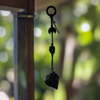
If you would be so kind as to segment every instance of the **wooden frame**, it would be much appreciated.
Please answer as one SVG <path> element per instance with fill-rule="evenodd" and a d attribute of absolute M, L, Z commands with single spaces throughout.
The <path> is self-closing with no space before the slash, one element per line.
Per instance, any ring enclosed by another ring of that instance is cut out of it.
<path fill-rule="evenodd" d="M 34 66 L 33 51 L 34 37 L 33 32 L 34 22 L 34 18 L 30 18 L 26 17 L 25 18 L 21 17 L 18 17 L 19 14 L 21 15 L 26 14 L 26 15 L 31 14 L 29 15 L 34 15 L 34 0 L 0 0 L 0 9 L 3 10 L 7 10 L 12 11 L 17 13 L 14 13 L 14 44 L 14 65 L 15 75 L 14 90 L 14 94 L 15 100 L 34 100 Z M 23 77 L 25 81 L 24 80 L 25 85 L 23 86 L 21 83 L 20 76 L 22 73 L 24 77 Z M 19 11 L 20 13 L 18 13 Z"/>

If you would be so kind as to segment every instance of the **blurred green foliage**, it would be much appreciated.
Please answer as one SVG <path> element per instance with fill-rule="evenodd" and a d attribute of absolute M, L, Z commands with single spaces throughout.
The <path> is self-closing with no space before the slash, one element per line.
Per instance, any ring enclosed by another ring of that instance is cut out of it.
<path fill-rule="evenodd" d="M 2 11 L 1 9 L 0 14 L 0 91 L 3 91 L 7 93 L 11 99 L 11 100 L 15 99 L 12 97 L 14 96 L 13 89 L 14 73 L 14 69 L 13 71 L 14 66 L 13 59 L 13 18 L 12 14 L 8 11 Z M 4 99 L 2 98 L 0 98 L 0 99 Z"/>
<path fill-rule="evenodd" d="M 99 100 L 100 96 L 99 97 L 100 91 L 100 39 L 100 5 L 99 0 L 87 0 L 79 1 L 79 0 L 71 4 L 66 4 L 59 6 L 61 7 L 56 7 L 58 11 L 57 15 L 55 16 L 55 20 L 59 30 L 61 34 L 56 33 L 55 35 L 54 33 L 54 43 L 56 51 L 54 57 L 54 69 L 56 73 L 60 76 L 59 89 L 55 90 L 46 86 L 44 82 L 46 75 L 50 73 L 51 69 L 51 56 L 49 52 L 49 47 L 51 44 L 51 37 L 48 33 L 48 30 L 50 26 L 50 20 L 48 16 L 46 14 L 45 10 L 39 11 L 36 19 L 35 17 L 34 38 L 34 50 L 35 72 L 35 100 L 88 100 Z M 0 27 L 4 27 L 6 31 L 6 34 L 2 37 L 0 37 L 0 53 L 5 52 L 8 56 L 8 60 L 4 62 L 0 61 L 0 89 L 6 92 L 9 96 L 9 97 L 13 97 L 13 83 L 9 81 L 9 78 L 7 78 L 6 73 L 13 68 L 13 49 L 9 49 L 9 45 L 7 50 L 7 44 L 13 36 L 12 32 L 13 26 L 12 22 L 12 17 L 11 12 L 9 16 L 3 16 L 0 11 Z M 62 53 L 61 48 L 62 50 L 62 41 L 65 40 L 64 50 L 63 52 L 65 52 L 64 57 L 63 63 L 62 70 L 62 74 L 60 75 L 59 70 L 59 65 L 62 58 L 61 57 Z M 3 90 L 1 84 L 3 80 L 7 80 L 10 84 L 10 89 L 6 90 Z M 68 26 L 69 26 L 73 27 L 72 28 L 71 32 L 70 30 Z M 74 55 L 75 53 L 75 61 L 73 64 Z M 70 71 L 74 69 L 73 73 Z M 74 45 L 75 43 L 75 47 L 74 49 Z M 71 77 L 73 74 L 73 78 Z M 24 85 L 24 81 L 23 79 L 23 83 Z M 76 52 L 73 51 L 76 50 Z"/>
<path fill-rule="evenodd" d="M 54 63 L 55 71 L 58 72 L 60 56 L 61 52 L 61 42 L 64 37 L 66 37 L 66 34 L 71 34 L 65 31 L 66 27 L 70 25 L 73 27 L 73 35 L 77 45 L 76 49 L 77 54 L 76 55 L 74 66 L 75 66 L 74 71 L 74 78 L 72 84 L 72 88 L 75 89 L 76 93 L 71 93 L 75 96 L 69 97 L 71 98 L 67 100 L 80 100 L 78 99 L 85 100 L 98 100 L 99 98 L 99 93 L 100 79 L 99 74 L 100 68 L 99 64 L 100 58 L 99 51 L 100 51 L 99 47 L 100 43 L 100 29 L 99 31 L 100 22 L 99 15 L 100 17 L 99 11 L 100 13 L 100 3 L 96 3 L 96 1 L 91 0 L 83 1 L 76 1 L 73 5 L 72 3 L 73 6 L 65 4 L 57 8 L 58 12 L 57 16 L 55 18 L 58 27 L 61 33 L 60 35 L 58 34 L 54 35 L 54 41 L 56 48 L 56 53 L 54 56 Z M 44 10 L 44 11 L 39 12 L 37 17 L 35 20 L 35 27 L 41 28 L 42 34 L 40 37 L 35 37 L 36 42 L 35 47 L 35 71 L 36 69 L 35 79 L 36 100 L 46 100 L 50 97 L 50 100 L 66 100 L 67 98 L 67 92 L 68 92 L 65 86 L 66 86 L 67 82 L 70 82 L 67 80 L 70 80 L 72 73 L 70 72 L 72 68 L 72 65 L 73 61 L 68 63 L 65 59 L 63 63 L 64 63 L 62 75 L 61 77 L 60 75 L 60 81 L 59 88 L 57 91 L 49 88 L 44 84 L 43 80 L 45 80 L 45 76 L 50 72 L 50 54 L 48 50 L 48 49 L 50 45 L 50 35 L 48 34 L 48 30 L 50 26 L 50 21 Z M 39 94 L 38 99 L 36 94 Z M 37 78 L 37 74 L 38 72 L 38 76 Z M 63 58 L 66 58 L 66 54 L 65 57 Z M 66 44 L 65 47 L 67 46 Z M 66 48 L 65 51 L 66 53 Z M 38 52 L 39 49 L 39 54 Z M 38 89 L 38 93 L 37 92 Z"/>

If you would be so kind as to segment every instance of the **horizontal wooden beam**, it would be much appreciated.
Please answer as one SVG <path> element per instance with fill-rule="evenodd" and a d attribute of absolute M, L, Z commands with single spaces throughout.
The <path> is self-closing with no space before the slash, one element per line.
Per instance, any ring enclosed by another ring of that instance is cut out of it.
<path fill-rule="evenodd" d="M 19 12 L 23 10 L 28 10 L 28 13 L 31 9 L 31 12 L 33 8 L 34 10 L 34 7 L 32 6 L 29 6 L 32 4 L 33 5 L 33 2 L 34 0 L 0 0 L 0 9 L 3 10 L 8 10 L 16 12 L 16 11 Z M 78 0 L 59 0 L 55 1 L 57 0 L 35 0 L 35 7 L 35 11 L 39 11 L 45 9 L 47 6 L 52 5 L 56 6 L 71 2 L 73 3 Z M 83 1 L 81 0 L 79 0 L 79 1 Z"/>
<path fill-rule="evenodd" d="M 21 1 L 17 0 L 0 0 L 0 9 L 3 10 L 8 10 L 12 11 L 11 10 L 18 11 L 22 10 L 21 11 L 24 9 L 28 9 L 28 1 L 26 0 L 19 0 Z"/>
<path fill-rule="evenodd" d="M 0 6 L 0 10 L 5 10 L 13 12 L 22 12 L 26 9 L 20 8 L 8 7 L 4 6 Z"/>
<path fill-rule="evenodd" d="M 49 6 L 51 5 L 56 6 L 61 5 L 67 3 L 75 3 L 73 2 L 78 1 L 76 0 L 35 0 L 35 11 L 39 11 L 45 9 Z M 79 0 L 79 1 L 83 1 L 81 0 Z"/>

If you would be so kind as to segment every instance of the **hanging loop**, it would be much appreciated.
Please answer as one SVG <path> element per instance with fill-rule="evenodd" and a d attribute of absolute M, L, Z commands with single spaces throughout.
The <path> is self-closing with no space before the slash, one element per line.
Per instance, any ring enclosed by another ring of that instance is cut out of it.
<path fill-rule="evenodd" d="M 55 7 L 54 6 L 50 6 L 48 7 L 47 7 L 46 11 L 47 15 L 51 18 L 51 26 L 48 31 L 49 35 L 51 33 L 56 33 L 56 30 L 60 35 L 60 33 L 55 23 L 56 23 L 53 18 L 53 17 L 56 13 L 57 11 Z M 51 9 L 55 10 L 50 14 L 49 10 Z M 54 24 L 55 27 L 53 27 Z"/>
<path fill-rule="evenodd" d="M 51 18 L 51 26 L 48 31 L 49 34 L 54 32 L 55 34 L 56 32 L 56 30 L 53 26 L 53 17 L 56 13 L 57 12 L 55 7 L 54 6 L 51 6 L 47 7 L 46 11 L 47 15 Z M 51 13 L 48 11 L 51 9 L 53 9 Z"/>
<path fill-rule="evenodd" d="M 56 13 L 57 12 L 55 7 L 54 6 L 51 6 L 47 7 L 46 11 L 47 15 L 51 17 L 52 18 Z M 49 9 L 51 9 L 51 7 L 54 11 L 54 13 L 50 14 Z"/>

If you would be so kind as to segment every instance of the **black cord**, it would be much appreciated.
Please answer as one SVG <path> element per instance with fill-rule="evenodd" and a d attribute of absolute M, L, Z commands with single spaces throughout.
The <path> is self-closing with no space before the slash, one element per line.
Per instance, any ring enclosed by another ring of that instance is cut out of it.
<path fill-rule="evenodd" d="M 53 59 L 54 49 L 52 48 L 52 52 L 51 53 L 52 57 L 51 64 L 51 71 L 53 71 Z M 53 46 L 53 31 L 51 34 L 52 42 L 51 47 L 54 47 Z"/>

